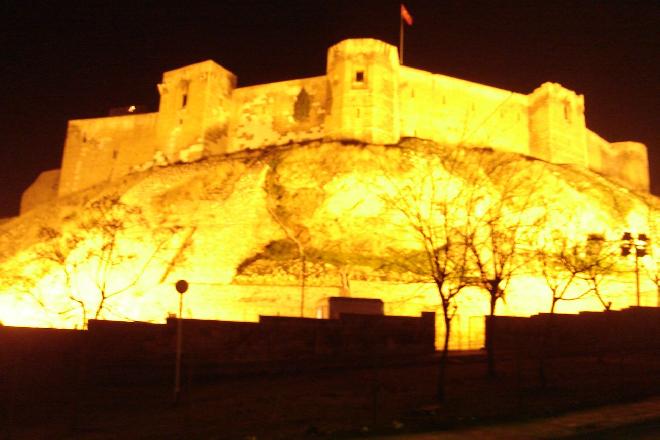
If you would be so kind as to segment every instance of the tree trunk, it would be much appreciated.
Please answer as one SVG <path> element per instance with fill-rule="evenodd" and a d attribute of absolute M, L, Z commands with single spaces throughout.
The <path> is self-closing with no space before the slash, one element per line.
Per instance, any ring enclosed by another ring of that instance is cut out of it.
<path fill-rule="evenodd" d="M 550 349 L 550 344 L 552 340 L 552 331 L 554 312 L 556 301 L 553 299 L 551 310 L 541 334 L 541 339 L 538 345 L 538 349 L 539 371 L 538 369 L 540 387 L 544 390 L 547 386 L 547 371 L 546 367 L 549 367 L 549 360 L 548 358 Z"/>
<path fill-rule="evenodd" d="M 451 324 L 451 319 L 448 318 L 448 309 L 449 305 L 443 305 L 443 319 L 445 328 L 445 332 L 443 344 L 443 348 L 441 353 L 438 372 L 436 392 L 436 398 L 438 402 L 443 402 L 445 398 L 445 377 L 448 355 L 448 347 L 450 338 Z"/>
<path fill-rule="evenodd" d="M 304 253 L 301 248 L 300 252 L 301 268 L 299 277 L 300 283 L 300 318 L 304 317 L 305 297 L 305 286 L 307 273 L 306 272 L 306 258 Z"/>
<path fill-rule="evenodd" d="M 496 378 L 496 371 L 494 347 L 494 339 L 496 332 L 496 327 L 494 318 L 497 298 L 495 293 L 491 292 L 490 305 L 490 318 L 487 322 L 486 333 L 486 341 L 485 341 L 487 356 L 487 373 L 489 378 Z"/>
<path fill-rule="evenodd" d="M 94 318 L 98 320 L 102 312 L 105 305 L 105 303 L 106 297 L 105 292 L 101 291 L 101 298 L 98 305 L 95 313 Z"/>

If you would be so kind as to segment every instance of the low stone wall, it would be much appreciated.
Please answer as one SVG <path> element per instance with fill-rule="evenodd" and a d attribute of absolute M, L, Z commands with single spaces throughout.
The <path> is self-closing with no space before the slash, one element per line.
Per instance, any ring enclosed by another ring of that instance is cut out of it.
<path fill-rule="evenodd" d="M 421 317 L 343 314 L 337 319 L 321 319 L 262 316 L 259 323 L 182 319 L 182 351 L 185 375 L 210 376 L 258 373 L 371 365 L 375 359 L 399 362 L 434 353 L 434 313 L 423 313 Z M 12 383 L 19 371 L 25 380 L 37 387 L 54 383 L 80 382 L 82 376 L 86 380 L 120 382 L 163 382 L 171 379 L 175 355 L 178 320 L 170 317 L 165 324 L 90 320 L 87 330 L 44 329 L 0 326 L 0 385 Z"/>
<path fill-rule="evenodd" d="M 19 392 L 28 394 L 34 391 L 46 391 L 57 390 L 59 385 L 68 384 L 73 386 L 77 383 L 81 367 L 81 354 L 84 341 L 84 332 L 78 330 L 10 327 L 0 325 L 0 396 L 16 396 Z"/>
<path fill-rule="evenodd" d="M 320 319 L 270 316 L 261 316 L 259 323 L 185 319 L 181 321 L 184 353 L 188 358 L 213 362 L 268 361 L 315 358 L 320 356 L 384 354 L 430 353 L 434 352 L 434 313 L 423 313 L 420 318 L 396 316 L 342 314 L 339 319 Z M 167 356 L 173 352 L 178 319 L 169 318 L 166 324 L 151 324 L 90 320 L 88 338 L 90 350 L 95 353 L 98 359 L 124 361 Z"/>
<path fill-rule="evenodd" d="M 526 318 L 505 316 L 486 317 L 486 330 L 493 338 L 495 350 L 502 352 L 513 352 L 527 356 L 550 355 L 565 355 L 637 352 L 660 349 L 660 307 L 631 307 L 620 311 L 596 312 L 584 312 L 577 314 L 541 314 Z"/>

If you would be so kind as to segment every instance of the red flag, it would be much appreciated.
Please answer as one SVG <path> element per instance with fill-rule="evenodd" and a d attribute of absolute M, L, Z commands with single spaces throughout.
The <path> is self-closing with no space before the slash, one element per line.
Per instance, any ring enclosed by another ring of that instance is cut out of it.
<path fill-rule="evenodd" d="M 411 15 L 406 8 L 404 4 L 400 4 L 400 12 L 401 18 L 408 24 L 406 25 L 412 26 L 413 22 L 413 19 Z"/>

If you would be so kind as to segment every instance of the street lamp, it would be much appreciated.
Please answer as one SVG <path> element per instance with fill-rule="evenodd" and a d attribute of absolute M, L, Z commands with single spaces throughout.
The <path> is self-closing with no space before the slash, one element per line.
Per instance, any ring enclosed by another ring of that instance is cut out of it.
<path fill-rule="evenodd" d="M 180 280 L 176 282 L 175 287 L 179 295 L 179 310 L 177 322 L 176 339 L 176 350 L 175 373 L 174 398 L 175 404 L 179 400 L 181 385 L 181 366 L 182 344 L 182 319 L 183 295 L 188 289 L 188 282 L 184 280 Z"/>
<path fill-rule="evenodd" d="M 636 236 L 630 232 L 624 232 L 621 241 L 621 255 L 625 257 L 629 255 L 634 251 L 635 261 L 636 287 L 637 305 L 639 308 L 640 304 L 640 291 L 639 268 L 639 258 L 647 255 L 647 246 L 650 240 L 646 234 L 641 233 Z"/>

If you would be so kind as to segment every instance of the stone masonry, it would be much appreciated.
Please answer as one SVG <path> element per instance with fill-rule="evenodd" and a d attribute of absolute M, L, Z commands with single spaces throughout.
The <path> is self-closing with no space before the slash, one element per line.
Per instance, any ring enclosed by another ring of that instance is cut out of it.
<path fill-rule="evenodd" d="M 399 65 L 396 47 L 374 39 L 348 39 L 337 44 L 328 50 L 326 75 L 322 76 L 237 88 L 235 75 L 211 60 L 165 72 L 159 87 L 160 103 L 158 112 L 135 114 L 69 121 L 59 180 L 54 186 L 51 171 L 48 179 L 40 178 L 24 193 L 21 208 L 22 213 L 40 203 L 156 166 L 195 161 L 208 156 L 312 140 L 353 141 L 375 144 L 397 144 L 402 138 L 413 137 L 430 140 L 443 144 L 470 147 L 485 147 L 522 154 L 558 164 L 571 164 L 597 172 L 630 189 L 649 192 L 649 176 L 646 146 L 636 142 L 607 142 L 586 127 L 584 97 L 555 83 L 544 83 L 530 94 L 526 95 Z"/>

